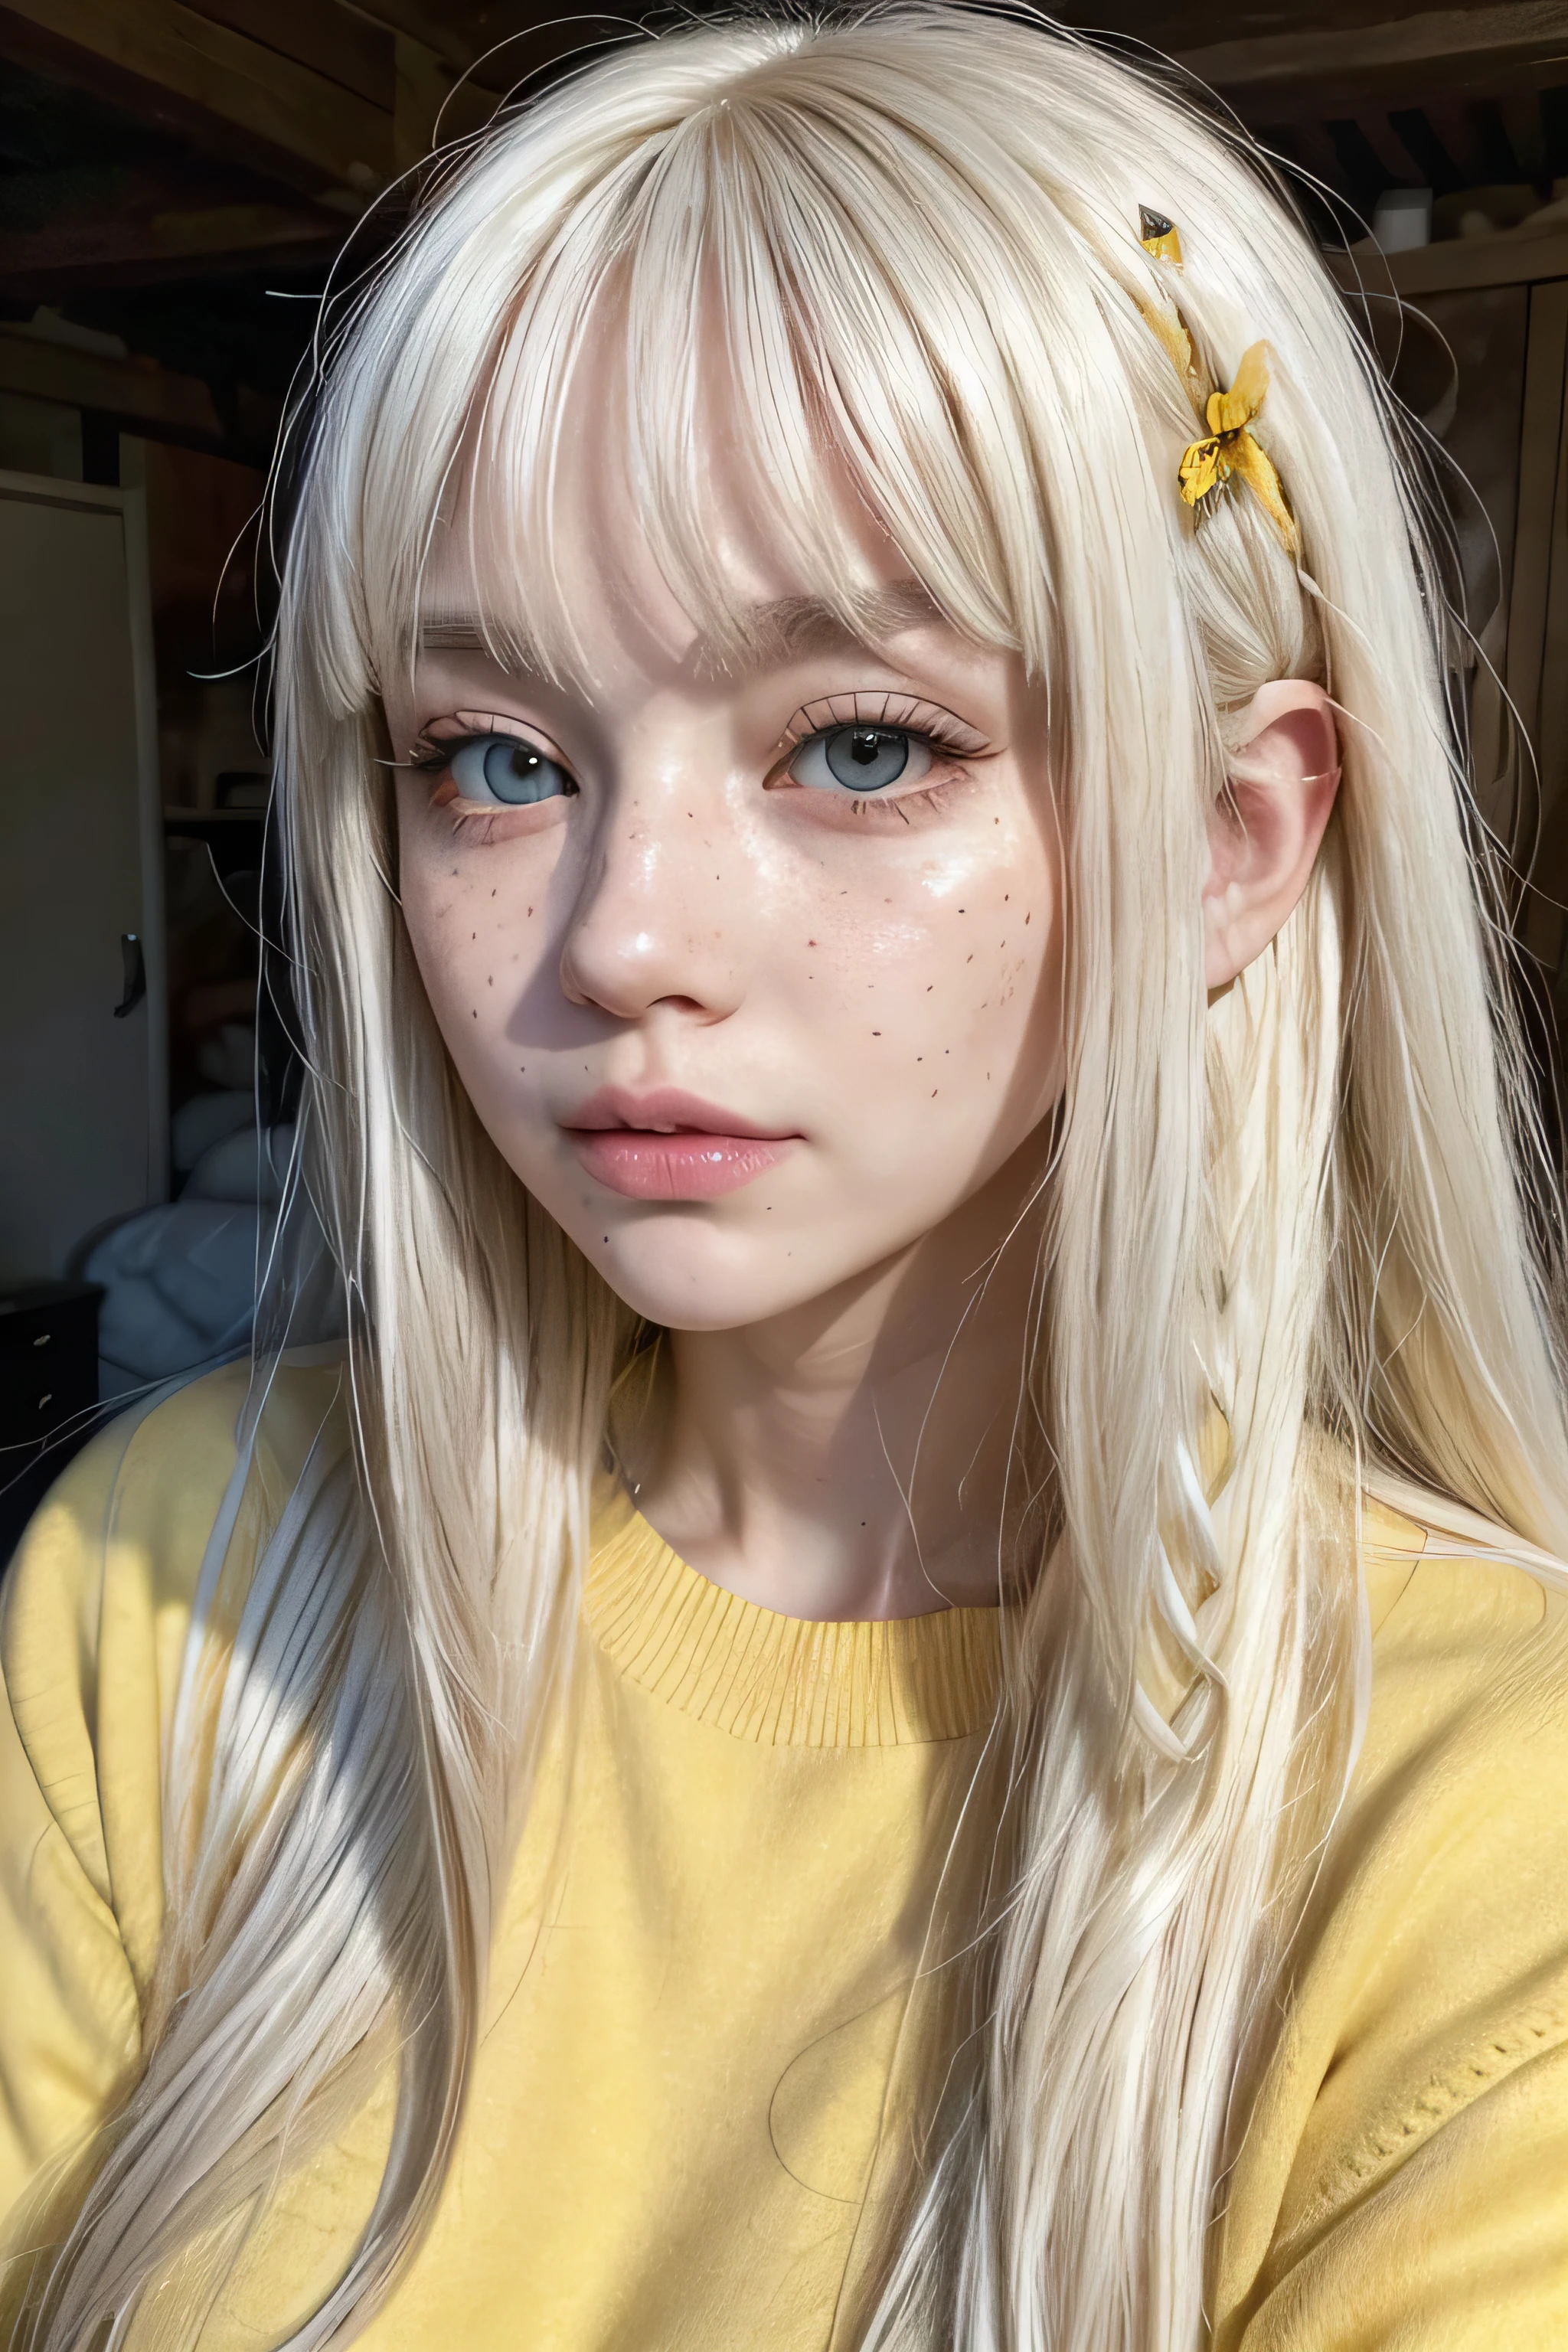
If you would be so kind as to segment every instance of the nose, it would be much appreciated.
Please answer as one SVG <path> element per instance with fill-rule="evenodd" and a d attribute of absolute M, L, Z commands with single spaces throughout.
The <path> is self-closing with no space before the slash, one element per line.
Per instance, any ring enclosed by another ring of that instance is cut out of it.
<path fill-rule="evenodd" d="M 672 789 L 646 784 L 620 786 L 609 793 L 593 837 L 562 949 L 560 970 L 563 992 L 573 1003 L 594 1006 L 621 1020 L 635 1020 L 660 1004 L 713 1022 L 735 1010 L 741 992 L 736 901 L 743 887 L 736 846 L 722 841 L 723 826 L 696 806 L 690 788 L 677 782 Z"/>

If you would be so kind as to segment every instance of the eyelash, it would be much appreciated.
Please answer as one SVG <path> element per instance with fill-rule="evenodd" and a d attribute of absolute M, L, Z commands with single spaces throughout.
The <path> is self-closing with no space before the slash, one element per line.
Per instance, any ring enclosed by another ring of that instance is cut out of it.
<path fill-rule="evenodd" d="M 782 740 L 783 750 L 766 782 L 772 789 L 805 745 L 847 725 L 879 726 L 902 732 L 955 769 L 919 790 L 886 799 L 872 795 L 838 801 L 824 795 L 826 804 L 844 807 L 855 819 L 910 822 L 912 811 L 934 808 L 963 778 L 961 771 L 987 748 L 980 738 L 939 706 L 890 693 L 873 695 L 858 692 L 824 698 L 800 708 L 786 725 Z M 437 739 L 422 733 L 415 740 L 408 765 L 417 772 L 438 778 L 465 746 L 504 730 L 490 730 Z M 482 824 L 487 835 L 496 817 L 508 813 L 504 807 L 473 804 L 451 807 L 453 823 L 465 829 Z M 519 730 L 518 740 L 543 751 Z"/>
<path fill-rule="evenodd" d="M 556 756 L 519 729 L 470 729 L 458 735 L 436 738 L 422 732 L 414 740 L 406 764 L 411 771 L 437 781 L 446 773 L 456 756 L 470 744 L 503 735 L 552 761 Z M 500 822 L 525 813 L 522 808 L 500 803 L 463 803 L 457 795 L 455 781 L 452 799 L 433 798 L 432 806 L 444 812 L 454 831 L 484 846 L 496 839 Z M 566 774 L 571 775 L 563 761 L 556 761 Z"/>
<path fill-rule="evenodd" d="M 782 756 L 775 763 L 769 780 L 784 775 L 805 745 L 847 725 L 882 727 L 903 733 L 930 750 L 935 759 L 950 763 L 950 772 L 919 790 L 887 798 L 872 795 L 838 801 L 821 794 L 813 795 L 860 820 L 911 822 L 913 812 L 936 807 L 963 779 L 962 771 L 989 748 L 980 737 L 939 706 L 889 692 L 877 695 L 858 692 L 826 698 L 800 708 L 784 729 Z"/>
<path fill-rule="evenodd" d="M 414 741 L 406 765 L 416 772 L 438 776 L 447 771 L 455 756 L 469 744 L 503 736 L 552 761 L 557 756 L 521 732 L 496 728 L 482 730 L 469 730 L 455 736 L 434 738 L 422 733 Z M 558 761 L 564 772 L 570 773 L 563 761 Z"/>

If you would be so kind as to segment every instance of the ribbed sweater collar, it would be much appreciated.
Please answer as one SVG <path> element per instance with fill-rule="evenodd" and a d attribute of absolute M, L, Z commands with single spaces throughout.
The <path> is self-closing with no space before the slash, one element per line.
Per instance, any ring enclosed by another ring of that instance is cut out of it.
<path fill-rule="evenodd" d="M 588 1625 L 599 1647 L 628 1682 L 704 1723 L 753 1743 L 833 1748 L 906 1746 L 963 1737 L 985 1728 L 994 1715 L 1000 1671 L 1003 1612 L 966 1607 L 889 1621 L 825 1622 L 787 1617 L 732 1593 L 691 1570 L 638 1514 L 622 1488 L 607 1485 L 597 1504 L 585 1597 Z"/>

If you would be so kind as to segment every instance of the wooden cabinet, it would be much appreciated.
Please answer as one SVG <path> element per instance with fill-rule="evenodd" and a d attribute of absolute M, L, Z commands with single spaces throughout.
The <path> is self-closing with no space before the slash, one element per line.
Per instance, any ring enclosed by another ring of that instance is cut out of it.
<path fill-rule="evenodd" d="M 1441 446 L 1446 463 L 1439 470 L 1463 578 L 1473 646 L 1457 649 L 1468 683 L 1478 793 L 1483 812 L 1519 869 L 1518 927 L 1553 1002 L 1560 1035 L 1568 1026 L 1568 233 L 1449 242 L 1388 257 L 1361 252 L 1341 266 L 1341 277 L 1405 400 Z"/>
<path fill-rule="evenodd" d="M 0 472 L 0 677 L 6 716 L 0 814 L 0 1283 L 35 1282 L 63 1275 L 71 1251 L 94 1229 L 165 1195 L 167 1187 L 167 1037 L 163 967 L 163 839 L 144 526 L 140 492 Z"/>

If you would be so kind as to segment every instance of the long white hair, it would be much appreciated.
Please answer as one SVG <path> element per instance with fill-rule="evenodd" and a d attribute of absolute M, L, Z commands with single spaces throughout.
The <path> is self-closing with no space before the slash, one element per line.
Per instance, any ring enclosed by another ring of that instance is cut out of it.
<path fill-rule="evenodd" d="M 589 322 L 613 313 L 627 465 L 655 554 L 695 622 L 722 631 L 732 599 L 702 524 L 700 320 L 720 319 L 757 497 L 804 579 L 845 606 L 853 571 L 829 451 L 946 615 L 1042 678 L 1068 874 L 1067 1084 L 1049 1189 L 1026 1406 L 1053 1463 L 1045 1556 L 1017 1563 L 997 1746 L 1008 1782 L 1008 1877 L 984 1929 L 980 2062 L 947 2151 L 899 2210 L 862 2331 L 879 2347 L 1180 2352 L 1199 2345 L 1217 2186 L 1245 2119 L 1274 1984 L 1352 1763 L 1370 1674 L 1357 1538 L 1367 1482 L 1397 1475 L 1555 1556 L 1568 1550 L 1563 1393 L 1555 1318 L 1558 1195 L 1523 1066 L 1490 863 L 1445 683 L 1441 593 L 1396 413 L 1311 241 L 1258 153 L 1169 84 L 1045 23 L 941 5 L 825 21 L 755 16 L 629 45 L 499 122 L 434 180 L 404 237 L 329 339 L 287 560 L 278 649 L 277 765 L 309 1077 L 310 1171 L 352 1302 L 352 1457 L 312 1464 L 228 1624 L 215 1535 L 171 1761 L 169 1923 L 138 2086 L 99 2140 L 70 2230 L 35 2299 L 33 2352 L 68 2352 L 129 2323 L 169 2345 L 239 2242 L 274 2171 L 326 2130 L 371 2063 L 397 2067 L 397 2126 L 377 2205 L 342 2282 L 287 2341 L 304 2352 L 374 2308 L 428 2221 L 461 2116 L 496 1887 L 575 1619 L 589 1486 L 632 1319 L 503 1165 L 457 1083 L 420 986 L 398 908 L 389 776 L 378 761 L 378 683 L 408 661 L 437 520 L 467 531 L 478 606 L 569 667 L 574 641 L 554 562 L 556 450 Z M 1210 1005 L 1197 913 L 1206 839 L 1239 709 L 1265 680 L 1317 677 L 1341 713 L 1344 782 L 1315 875 L 1277 943 Z M 1152 314 L 1179 313 L 1214 384 L 1267 339 L 1273 380 L 1259 424 L 1300 527 L 1299 561 L 1241 484 L 1187 511 L 1175 483 L 1194 411 Z M 1142 205 L 1178 223 L 1181 270 L 1140 245 Z"/>

